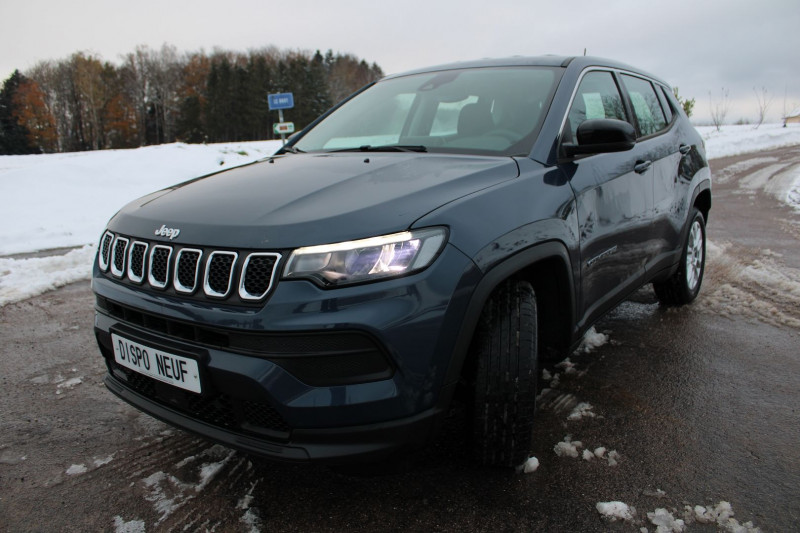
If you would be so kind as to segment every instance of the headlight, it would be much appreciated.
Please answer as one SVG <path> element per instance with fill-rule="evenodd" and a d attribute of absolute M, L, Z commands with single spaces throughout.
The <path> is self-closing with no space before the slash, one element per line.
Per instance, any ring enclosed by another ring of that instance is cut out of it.
<path fill-rule="evenodd" d="M 360 240 L 299 248 L 292 252 L 285 269 L 284 278 L 289 279 L 307 278 L 327 287 L 370 281 L 390 277 L 400 276 L 426 268 L 439 254 L 447 238 L 447 230 L 443 228 L 426 228 Z"/>

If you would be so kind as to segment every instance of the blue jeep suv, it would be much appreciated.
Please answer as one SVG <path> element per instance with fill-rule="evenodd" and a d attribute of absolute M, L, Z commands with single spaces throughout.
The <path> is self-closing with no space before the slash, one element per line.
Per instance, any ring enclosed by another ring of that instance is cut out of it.
<path fill-rule="evenodd" d="M 652 283 L 663 305 L 689 304 L 697 295 L 702 281 L 711 184 L 703 143 L 665 82 L 625 64 L 595 58 L 547 56 L 457 63 L 390 76 L 368 86 L 319 117 L 270 158 L 167 188 L 129 203 L 113 217 L 102 235 L 92 277 L 96 301 L 95 335 L 108 368 L 105 384 L 115 395 L 161 420 L 237 449 L 275 459 L 336 464 L 371 461 L 423 446 L 434 435 L 456 392 L 465 393 L 475 460 L 496 466 L 521 464 L 530 449 L 539 361 L 544 352 L 570 350 L 598 318 L 644 284 Z"/>

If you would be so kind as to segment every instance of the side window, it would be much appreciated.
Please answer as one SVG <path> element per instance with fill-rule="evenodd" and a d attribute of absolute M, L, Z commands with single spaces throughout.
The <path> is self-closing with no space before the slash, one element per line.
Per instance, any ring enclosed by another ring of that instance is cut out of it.
<path fill-rule="evenodd" d="M 564 139 L 568 142 L 574 142 L 578 126 L 587 119 L 610 118 L 626 121 L 625 112 L 619 90 L 611 73 L 606 71 L 591 71 L 585 75 L 581 81 L 568 114 L 568 119 L 565 125 Z"/>
<path fill-rule="evenodd" d="M 667 124 L 671 123 L 673 118 L 674 112 L 670 103 L 670 101 L 667 95 L 668 89 L 662 86 L 659 92 L 658 88 L 657 91 L 661 100 L 662 106 L 665 113 Z"/>
<path fill-rule="evenodd" d="M 641 135 L 646 136 L 651 135 L 665 128 L 667 123 L 662 107 L 651 83 L 644 79 L 627 75 L 622 75 L 623 81 L 630 97 L 634 112 L 638 121 Z"/>

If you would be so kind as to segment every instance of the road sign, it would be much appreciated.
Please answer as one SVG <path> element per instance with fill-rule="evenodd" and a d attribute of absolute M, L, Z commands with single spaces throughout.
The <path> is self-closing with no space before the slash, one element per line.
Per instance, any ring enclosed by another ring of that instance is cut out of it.
<path fill-rule="evenodd" d="M 270 110 L 277 110 L 293 108 L 294 106 L 293 93 L 279 93 L 275 94 L 268 94 L 268 105 Z"/>
<path fill-rule="evenodd" d="M 295 127 L 293 122 L 283 122 L 281 123 L 276 123 L 273 125 L 274 133 L 277 134 L 284 135 L 294 133 Z"/>

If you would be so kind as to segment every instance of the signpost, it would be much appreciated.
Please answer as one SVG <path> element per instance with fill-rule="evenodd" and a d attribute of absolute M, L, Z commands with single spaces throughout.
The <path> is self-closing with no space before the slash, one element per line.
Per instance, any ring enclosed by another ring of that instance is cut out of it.
<path fill-rule="evenodd" d="M 291 122 L 284 122 L 283 110 L 293 108 L 294 104 L 293 93 L 278 93 L 274 94 L 268 94 L 268 99 L 269 111 L 278 110 L 279 114 L 279 123 L 273 125 L 275 134 L 280 134 L 283 142 L 285 145 L 286 140 L 285 136 L 294 132 L 294 124 Z"/>

